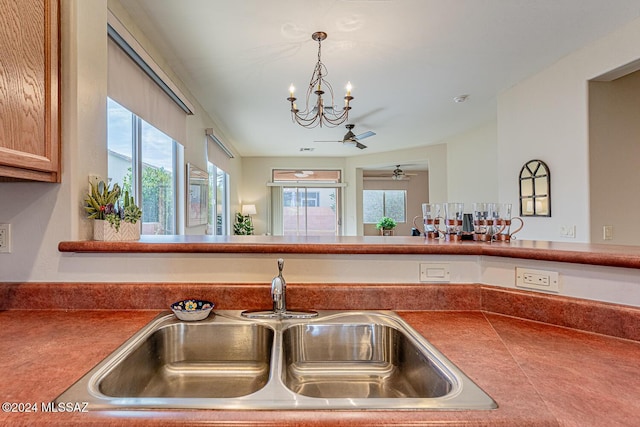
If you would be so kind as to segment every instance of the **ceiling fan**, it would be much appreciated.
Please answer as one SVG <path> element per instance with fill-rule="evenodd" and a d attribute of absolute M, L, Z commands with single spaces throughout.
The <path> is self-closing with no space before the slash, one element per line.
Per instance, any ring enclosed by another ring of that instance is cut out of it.
<path fill-rule="evenodd" d="M 394 180 L 401 180 L 408 179 L 409 176 L 414 176 L 417 174 L 412 174 L 404 172 L 400 167 L 400 165 L 396 165 L 396 169 L 393 172 L 391 178 Z"/>
<path fill-rule="evenodd" d="M 348 131 L 345 135 L 342 140 L 336 141 L 313 141 L 316 142 L 336 142 L 345 144 L 354 145 L 360 149 L 364 149 L 368 147 L 360 142 L 360 140 L 376 135 L 376 132 L 368 131 L 363 133 L 359 135 L 355 135 L 352 131 L 355 126 L 354 124 L 347 124 L 346 127 Z"/>

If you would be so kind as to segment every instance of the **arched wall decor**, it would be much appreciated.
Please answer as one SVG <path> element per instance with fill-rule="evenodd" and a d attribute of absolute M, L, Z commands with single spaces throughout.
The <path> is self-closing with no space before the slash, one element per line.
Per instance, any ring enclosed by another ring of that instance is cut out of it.
<path fill-rule="evenodd" d="M 526 162 L 520 171 L 519 180 L 520 202 L 520 216 L 551 217 L 550 172 L 548 166 L 542 161 L 537 159 Z"/>

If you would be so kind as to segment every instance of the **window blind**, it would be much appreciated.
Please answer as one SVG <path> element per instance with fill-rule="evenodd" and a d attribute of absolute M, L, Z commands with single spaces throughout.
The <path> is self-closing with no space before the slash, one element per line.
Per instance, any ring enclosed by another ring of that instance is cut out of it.
<path fill-rule="evenodd" d="M 108 96 L 175 140 L 183 143 L 186 142 L 186 113 L 176 101 L 166 93 L 166 88 L 173 83 L 165 84 L 165 90 L 158 81 L 158 73 L 149 73 L 148 66 L 146 71 L 139 65 L 110 37 L 108 41 Z M 132 43 L 128 43 L 129 48 L 133 49 Z M 112 26 L 109 30 L 110 34 L 114 31 Z M 154 80 L 149 76 L 154 75 Z"/>
<path fill-rule="evenodd" d="M 223 144 L 219 140 L 213 133 L 212 129 L 206 129 L 205 133 L 207 137 L 207 155 L 208 161 L 215 165 L 219 168 L 227 172 L 230 170 L 230 159 L 234 157 L 232 152 Z"/>

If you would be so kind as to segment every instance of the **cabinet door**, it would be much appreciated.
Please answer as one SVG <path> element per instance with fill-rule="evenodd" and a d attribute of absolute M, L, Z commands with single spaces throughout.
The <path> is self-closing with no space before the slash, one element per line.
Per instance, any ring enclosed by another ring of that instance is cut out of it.
<path fill-rule="evenodd" d="M 0 0 L 0 75 L 0 176 L 0 180 L 31 180 L 53 182 L 60 182 L 59 60 L 59 0 Z"/>

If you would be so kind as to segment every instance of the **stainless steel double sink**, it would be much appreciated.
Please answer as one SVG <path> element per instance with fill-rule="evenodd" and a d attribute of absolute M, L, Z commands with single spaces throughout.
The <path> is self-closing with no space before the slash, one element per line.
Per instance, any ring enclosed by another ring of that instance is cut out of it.
<path fill-rule="evenodd" d="M 390 311 L 321 311 L 314 319 L 248 319 L 240 315 L 240 311 L 216 311 L 216 315 L 200 322 L 182 322 L 172 314 L 161 314 L 58 397 L 55 402 L 89 402 L 89 410 L 111 409 L 189 408 L 218 409 L 421 409 L 444 410 L 494 409 L 497 404 L 451 362 L 396 314 Z"/>

